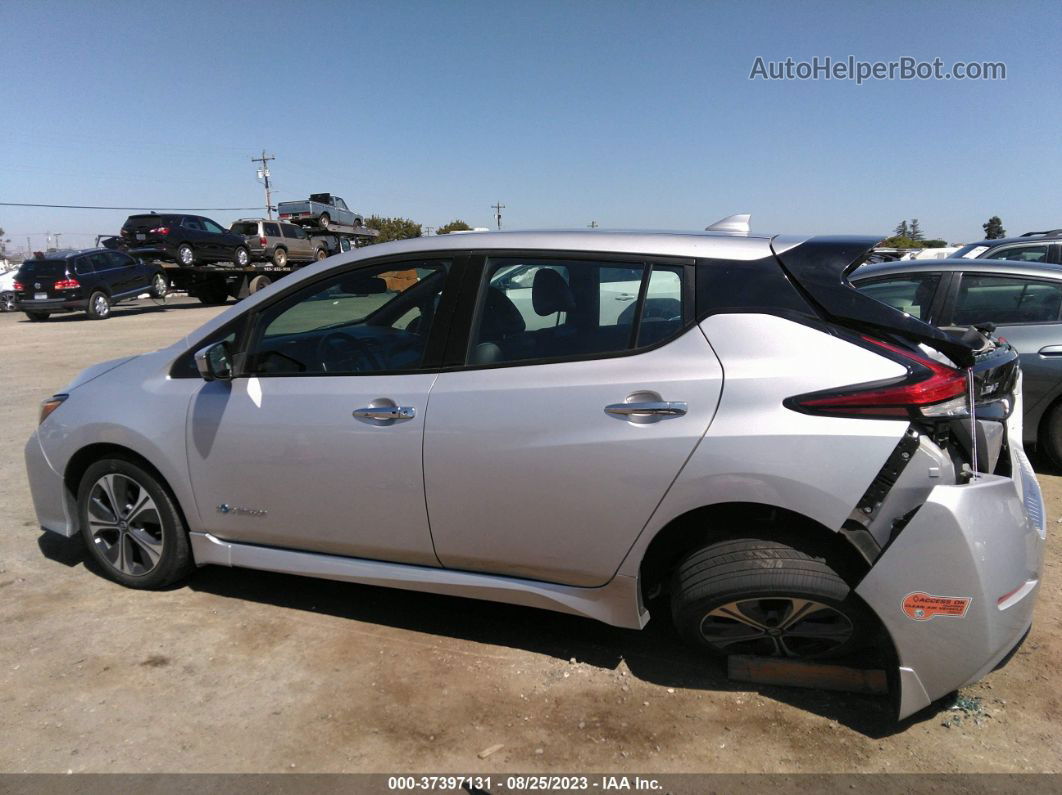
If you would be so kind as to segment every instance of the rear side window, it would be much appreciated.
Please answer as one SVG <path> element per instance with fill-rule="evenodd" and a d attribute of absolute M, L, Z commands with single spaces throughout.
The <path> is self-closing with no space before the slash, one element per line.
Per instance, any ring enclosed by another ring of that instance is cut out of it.
<path fill-rule="evenodd" d="M 958 325 L 991 322 L 996 324 L 1050 322 L 1058 321 L 1062 307 L 1062 283 L 1007 277 L 963 274 L 952 323 Z"/>
<path fill-rule="evenodd" d="M 258 236 L 258 222 L 237 222 L 232 224 L 230 230 L 235 233 L 246 236 Z"/>
<path fill-rule="evenodd" d="M 75 274 L 82 276 L 94 273 L 96 269 L 91 258 L 85 256 L 76 258 L 73 264 Z"/>
<path fill-rule="evenodd" d="M 476 365 L 592 357 L 621 353 L 661 342 L 677 334 L 684 326 L 683 268 L 626 263 L 500 258 L 489 261 L 472 330 L 466 363 Z"/>
<path fill-rule="evenodd" d="M 109 251 L 102 254 L 110 261 L 110 267 L 117 268 L 127 267 L 135 264 L 136 262 L 133 258 L 121 252 L 113 251 Z"/>
<path fill-rule="evenodd" d="M 273 223 L 264 223 L 263 226 L 264 236 L 279 237 L 280 235 L 280 225 Z"/>
<path fill-rule="evenodd" d="M 940 280 L 940 273 L 927 273 L 923 274 L 907 274 L 886 278 L 858 282 L 855 286 L 862 292 L 878 301 L 922 320 L 927 320 L 931 303 Z"/>
<path fill-rule="evenodd" d="M 87 256 L 92 261 L 95 272 L 101 272 L 114 269 L 119 266 L 109 258 L 106 253 L 99 252 Z"/>
<path fill-rule="evenodd" d="M 204 229 L 203 225 L 198 218 L 190 217 L 185 217 L 182 222 L 182 226 L 189 229 L 203 231 Z"/>
<path fill-rule="evenodd" d="M 1032 246 L 1022 246 L 1004 247 L 996 250 L 989 253 L 988 257 L 992 259 L 999 259 L 1011 261 L 1026 262 L 1046 262 L 1048 258 L 1048 245 L 1034 245 Z"/>

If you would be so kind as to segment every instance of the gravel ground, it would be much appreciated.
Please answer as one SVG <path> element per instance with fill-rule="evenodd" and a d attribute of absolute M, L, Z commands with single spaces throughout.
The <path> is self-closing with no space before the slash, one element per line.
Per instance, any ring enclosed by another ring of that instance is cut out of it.
<path fill-rule="evenodd" d="M 127 590 L 95 574 L 80 545 L 37 529 L 25 479 L 21 449 L 36 420 L 38 402 L 92 362 L 167 345 L 219 311 L 180 298 L 161 308 L 148 302 L 118 308 L 105 323 L 67 317 L 32 325 L 20 314 L 0 315 L 4 388 L 0 402 L 0 638 L 0 771 L 109 772 L 211 771 L 641 772 L 993 772 L 1062 770 L 1062 696 L 1056 684 L 1062 667 L 1057 538 L 1050 537 L 1036 627 L 1011 665 L 961 693 L 959 700 L 897 726 L 880 698 L 731 683 L 719 666 L 688 653 L 659 619 L 639 634 L 545 611 L 247 571 L 204 568 L 183 587 L 152 593 Z M 1041 471 L 1051 532 L 1062 518 L 1062 478 Z"/>

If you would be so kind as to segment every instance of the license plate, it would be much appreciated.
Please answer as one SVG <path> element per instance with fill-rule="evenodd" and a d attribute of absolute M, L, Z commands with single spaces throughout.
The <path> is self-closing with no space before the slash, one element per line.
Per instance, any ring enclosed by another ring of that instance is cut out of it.
<path fill-rule="evenodd" d="M 48 298 L 48 294 L 45 292 L 35 292 L 34 295 L 34 300 L 45 300 Z"/>
<path fill-rule="evenodd" d="M 137 240 L 141 241 L 146 240 L 146 234 L 140 233 L 139 232 L 136 236 Z"/>

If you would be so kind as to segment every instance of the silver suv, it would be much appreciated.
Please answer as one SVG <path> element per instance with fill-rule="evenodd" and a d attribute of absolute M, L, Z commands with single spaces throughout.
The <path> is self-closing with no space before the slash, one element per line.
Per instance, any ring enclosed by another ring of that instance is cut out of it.
<path fill-rule="evenodd" d="M 877 241 L 873 238 L 787 238 L 738 233 L 658 234 L 553 232 L 440 236 L 395 242 L 335 256 L 258 292 L 167 349 L 96 365 L 46 402 L 25 453 L 35 507 L 44 528 L 68 536 L 79 534 L 110 578 L 134 588 L 162 588 L 205 564 L 245 567 L 530 605 L 639 629 L 657 614 L 705 652 L 820 658 L 875 644 L 888 651 L 898 714 L 903 717 L 992 670 L 1018 646 L 1030 628 L 1045 539 L 1043 502 L 1022 447 L 1020 377 L 1014 350 L 975 331 L 949 334 L 853 290 L 846 277 Z"/>
<path fill-rule="evenodd" d="M 257 261 L 268 261 L 277 267 L 284 267 L 290 262 L 308 262 L 323 259 L 328 256 L 328 250 L 324 243 L 309 236 L 306 230 L 294 224 L 264 219 L 241 219 L 231 224 L 230 231 L 245 236 L 251 259 Z"/>

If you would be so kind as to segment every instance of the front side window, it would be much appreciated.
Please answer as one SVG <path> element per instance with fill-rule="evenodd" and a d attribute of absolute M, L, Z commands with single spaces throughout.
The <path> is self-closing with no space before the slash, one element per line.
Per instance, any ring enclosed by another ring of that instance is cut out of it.
<path fill-rule="evenodd" d="M 137 263 L 131 257 L 121 252 L 109 251 L 104 254 L 110 262 L 110 267 L 116 268 L 123 267 L 128 267 Z"/>
<path fill-rule="evenodd" d="M 1022 262 L 1047 262 L 1048 245 L 1033 245 L 1031 246 L 1022 246 L 1004 247 L 992 252 L 988 256 L 992 259 L 997 259 Z"/>
<path fill-rule="evenodd" d="M 75 274 L 82 276 L 94 273 L 95 269 L 92 259 L 86 256 L 82 256 L 77 258 L 74 262 L 74 270 Z"/>
<path fill-rule="evenodd" d="M 116 266 L 105 253 L 98 252 L 90 255 L 89 256 L 96 272 L 100 272 L 114 269 Z"/>
<path fill-rule="evenodd" d="M 450 266 L 449 261 L 427 260 L 344 272 L 312 285 L 269 308 L 260 316 L 248 351 L 246 372 L 260 376 L 283 375 L 353 375 L 416 370 L 422 366 L 428 338 Z"/>
<path fill-rule="evenodd" d="M 1054 322 L 1058 320 L 1062 306 L 1062 283 L 1007 277 L 964 274 L 962 279 L 953 319 L 954 325 L 967 325 L 985 322 L 1000 324 L 1016 323 Z"/>
<path fill-rule="evenodd" d="M 591 357 L 619 353 L 660 342 L 678 333 L 683 327 L 682 268 L 592 261 L 501 258 L 488 261 L 485 287 L 481 290 L 466 362 L 475 365 Z"/>
<path fill-rule="evenodd" d="M 306 239 L 306 235 L 301 228 L 293 225 L 284 224 L 282 227 L 284 237 L 295 239 Z"/>
<path fill-rule="evenodd" d="M 182 220 L 182 227 L 194 230 L 203 231 L 204 229 L 202 222 L 197 218 L 187 217 Z"/>
<path fill-rule="evenodd" d="M 876 300 L 921 320 L 927 320 L 931 303 L 940 279 L 940 273 L 921 273 L 898 276 L 856 283 L 857 289 Z"/>
<path fill-rule="evenodd" d="M 202 221 L 203 228 L 208 232 L 218 234 L 225 232 L 222 227 L 209 219 L 204 218 Z"/>

